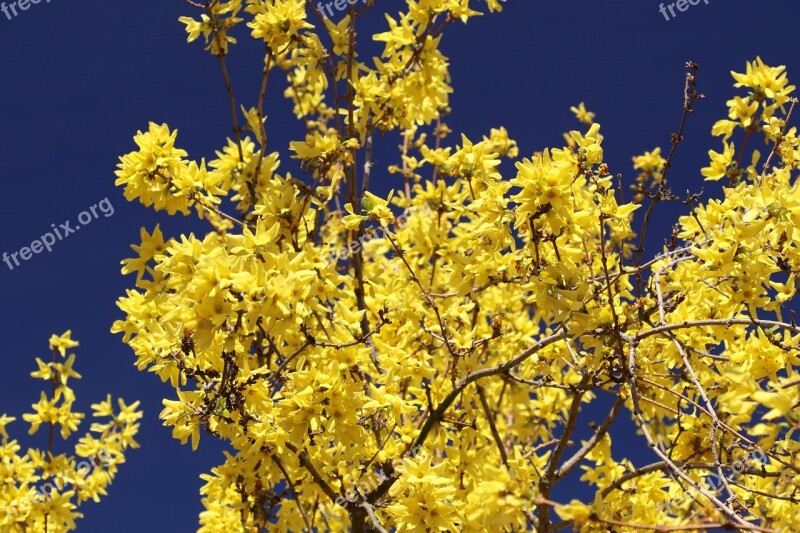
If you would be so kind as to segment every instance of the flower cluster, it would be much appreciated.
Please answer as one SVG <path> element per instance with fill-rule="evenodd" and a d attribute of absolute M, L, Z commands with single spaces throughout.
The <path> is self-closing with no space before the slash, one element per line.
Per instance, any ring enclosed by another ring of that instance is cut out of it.
<path fill-rule="evenodd" d="M 174 146 L 174 133 L 162 125 L 137 136 L 138 149 L 123 157 L 118 175 L 128 197 L 173 213 L 194 206 L 212 221 L 212 231 L 165 238 L 159 228 L 145 232 L 122 270 L 138 278 L 118 304 L 125 316 L 112 327 L 135 352 L 138 367 L 155 373 L 175 389 L 160 416 L 176 438 L 196 448 L 205 434 L 230 443 L 232 452 L 204 478 L 201 532 L 252 531 L 503 531 L 550 528 L 559 517 L 584 533 L 615 524 L 683 527 L 695 520 L 791 530 L 800 525 L 793 488 L 797 483 L 798 328 L 784 317 L 784 306 L 795 297 L 800 191 L 792 174 L 799 152 L 782 107 L 791 93 L 782 71 L 757 62 L 735 81 L 752 92 L 730 108 L 736 119 L 714 129 L 728 140 L 737 128 L 763 132 L 775 148 L 775 165 L 731 175 L 733 156 L 713 153 L 708 178 L 735 177 L 718 199 L 691 206 L 667 248 L 644 262 L 641 241 L 655 204 L 667 200 L 668 162 L 658 148 L 635 158 L 637 196 L 625 203 L 605 158 L 601 128 L 583 104 L 573 109 L 582 129 L 566 133 L 565 144 L 519 157 L 520 149 L 502 127 L 477 140 L 462 136 L 450 143 L 448 62 L 440 48 L 446 26 L 501 7 L 499 1 L 409 0 L 373 39 L 383 44 L 380 57 L 364 63 L 358 54 L 356 25 L 363 14 L 384 2 L 355 6 L 336 24 L 302 0 L 233 0 L 207 3 L 199 19 L 184 19 L 191 41 L 203 34 L 226 71 L 237 25 L 264 46 L 263 86 L 280 74 L 304 134 L 288 143 L 296 177 L 282 170 L 278 152 L 269 152 L 263 89 L 252 107 L 239 106 L 229 90 L 235 129 L 207 170 Z M 613 449 L 609 427 L 623 413 L 635 422 L 660 465 L 637 469 L 623 449 Z M 767 476 L 742 476 L 710 492 L 697 481 L 710 472 L 722 479 L 739 451 L 756 447 L 765 448 Z M 597 496 L 589 501 L 554 502 L 552 488 L 565 477 L 579 472 Z M 570 446 L 584 407 L 608 404 L 608 417 L 581 446 Z M 373 143 L 395 134 L 401 141 L 399 161 L 381 168 L 372 160 Z M 686 489 L 700 494 L 676 506 L 656 506 Z M 397 184 L 395 193 L 377 195 L 375 181 Z M 327 260 L 356 242 L 345 262 Z M 684 113 L 696 97 L 691 73 Z M 636 212 L 644 212 L 641 229 L 634 230 Z"/>
<path fill-rule="evenodd" d="M 30 424 L 30 434 L 36 434 L 42 424 L 49 427 L 48 447 L 43 450 L 33 448 L 23 451 L 18 441 L 10 438 L 6 426 L 16 419 L 5 415 L 0 416 L 0 469 L 3 481 L 0 485 L 0 529 L 12 533 L 31 531 L 65 532 L 76 529 L 76 520 L 84 516 L 77 509 L 86 500 L 100 501 L 118 472 L 119 465 L 125 462 L 125 453 L 128 448 L 137 448 L 138 444 L 135 440 L 142 414 L 138 409 L 139 401 L 127 406 L 123 400 L 118 400 L 116 413 L 110 394 L 104 401 L 92 405 L 94 420 L 89 431 L 74 444 L 74 454 L 56 453 L 53 438 L 56 427 L 65 441 L 77 429 L 85 414 L 73 411 L 75 395 L 68 382 L 81 377 L 73 368 L 75 354 L 67 354 L 67 350 L 79 346 L 68 331 L 59 336 L 54 335 L 50 338 L 51 362 L 35 359 L 39 368 L 30 375 L 52 384 L 52 394 L 42 391 L 40 401 L 32 405 L 33 411 L 21 417 Z"/>

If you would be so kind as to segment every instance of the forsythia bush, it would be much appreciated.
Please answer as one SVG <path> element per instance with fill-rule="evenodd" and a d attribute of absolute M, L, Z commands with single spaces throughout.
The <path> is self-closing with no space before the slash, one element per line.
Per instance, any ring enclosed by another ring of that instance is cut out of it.
<path fill-rule="evenodd" d="M 522 157 L 505 129 L 494 129 L 482 139 L 448 141 L 448 60 L 438 48 L 445 28 L 485 11 L 501 11 L 499 0 L 407 0 L 398 15 L 398 2 L 350 2 L 338 22 L 326 19 L 314 2 L 300 0 L 216 0 L 194 3 L 199 15 L 182 18 L 192 42 L 201 37 L 222 68 L 235 131 L 210 162 L 190 160 L 172 128 L 154 123 L 134 138 L 138 148 L 121 158 L 117 176 L 127 198 L 169 213 L 196 211 L 212 231 L 175 237 L 143 229 L 135 257 L 124 261 L 123 273 L 136 273 L 136 287 L 118 302 L 126 317 L 112 326 L 136 352 L 138 368 L 152 371 L 176 389 L 160 416 L 176 438 L 197 448 L 202 432 L 230 443 L 231 453 L 205 479 L 200 531 L 540 531 L 699 531 L 716 527 L 760 531 L 800 531 L 800 479 L 798 343 L 800 332 L 793 315 L 800 258 L 800 140 L 788 121 L 794 102 L 784 71 L 757 60 L 735 77 L 738 95 L 728 102 L 730 116 L 713 127 L 724 145 L 702 172 L 708 180 L 724 180 L 718 198 L 704 201 L 692 194 L 668 244 L 656 254 L 644 255 L 645 232 L 659 204 L 674 200 L 667 176 L 685 124 L 699 98 L 696 65 L 688 63 L 682 121 L 666 159 L 659 148 L 635 158 L 634 201 L 625 203 L 603 155 L 601 128 L 582 104 L 573 110 L 586 127 L 566 134 L 566 145 Z M 237 36 L 249 33 L 265 50 L 260 96 L 248 108 L 237 101 L 227 60 Z M 288 144 L 288 155 L 299 163 L 289 174 L 264 113 L 266 86 L 285 75 L 285 93 L 307 133 Z M 384 47 L 380 57 L 362 61 L 356 36 L 365 13 L 386 12 L 386 31 L 371 36 Z M 558 501 L 553 489 L 572 473 L 594 497 Z M 612 441 L 611 423 L 626 416 L 638 426 L 640 445 Z M 399 144 L 400 158 L 393 166 L 374 166 L 373 147 L 378 142 Z M 502 159 L 516 160 L 516 176 L 502 176 Z M 374 183 L 390 183 L 396 192 L 385 197 L 375 193 Z M 765 139 L 768 155 L 755 152 L 752 137 Z M 653 456 L 651 464 L 636 466 L 632 454 Z"/>
<path fill-rule="evenodd" d="M 85 414 L 73 411 L 75 395 L 67 381 L 82 377 L 73 369 L 75 354 L 66 355 L 66 350 L 76 347 L 80 343 L 71 339 L 71 332 L 67 331 L 60 336 L 52 335 L 49 342 L 52 355 L 52 363 L 36 358 L 38 368 L 31 376 L 52 383 L 52 391 L 41 391 L 41 399 L 33 406 L 33 412 L 24 414 L 22 418 L 31 425 L 29 433 L 34 435 L 43 424 L 49 427 L 48 446 L 45 450 L 31 448 L 20 455 L 21 447 L 17 440 L 11 440 L 5 427 L 16 419 L 5 415 L 0 416 L 0 478 L 2 482 L 0 486 L 0 531 L 12 533 L 31 532 L 64 532 L 76 529 L 76 520 L 83 516 L 77 509 L 80 504 L 91 499 L 98 503 L 117 473 L 119 465 L 125 462 L 125 450 L 139 447 L 134 438 L 139 429 L 138 421 L 143 415 L 138 409 L 139 401 L 127 406 L 120 398 L 118 402 L 119 411 L 115 413 L 110 394 L 105 401 L 92 405 L 93 417 L 99 420 L 91 424 L 90 431 L 76 442 L 74 455 L 57 454 L 54 449 L 54 437 L 57 426 L 62 439 L 66 439 L 77 430 Z M 59 356 L 67 360 L 59 363 Z"/>

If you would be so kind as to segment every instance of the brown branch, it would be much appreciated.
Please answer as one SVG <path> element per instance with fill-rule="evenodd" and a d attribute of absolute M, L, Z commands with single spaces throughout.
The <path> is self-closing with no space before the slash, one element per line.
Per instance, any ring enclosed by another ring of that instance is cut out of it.
<path fill-rule="evenodd" d="M 295 489 L 294 484 L 279 457 L 273 454 L 272 460 L 281 471 L 294 498 L 296 504 L 303 519 L 305 525 L 309 533 L 313 531 L 307 515 L 304 509 L 299 495 Z"/>
<path fill-rule="evenodd" d="M 211 2 L 206 0 L 205 7 L 211 22 L 215 41 L 216 41 L 221 68 L 226 89 L 228 95 L 234 133 L 237 143 L 238 153 L 240 162 L 243 158 L 241 138 L 241 131 L 238 122 L 234 92 L 225 59 L 225 53 L 223 50 L 223 44 L 220 38 L 220 30 L 217 18 L 213 11 Z"/>
<path fill-rule="evenodd" d="M 386 529 L 382 527 L 374 512 L 374 507 L 369 503 L 364 500 L 361 504 L 361 506 L 365 511 L 369 517 L 372 523 L 372 527 L 380 533 L 389 533 Z"/>
<path fill-rule="evenodd" d="M 575 428 L 580 410 L 580 405 L 590 379 L 588 373 L 575 388 L 567 419 L 563 433 L 548 461 L 545 473 L 540 479 L 538 484 L 539 494 L 537 500 L 541 500 L 538 506 L 539 510 L 537 532 L 542 533 L 547 533 L 550 524 L 549 511 L 549 501 L 550 493 L 556 481 L 556 470 L 563 454 L 570 443 L 570 438 Z"/>
<path fill-rule="evenodd" d="M 262 140 L 261 147 L 254 174 L 252 178 L 252 182 L 247 185 L 252 198 L 251 205 L 254 207 L 257 201 L 256 194 L 256 186 L 259 180 L 262 163 L 266 154 L 267 144 L 267 132 L 263 120 L 264 119 L 263 110 L 269 75 L 271 69 L 273 56 L 267 45 L 264 46 L 267 54 L 267 60 L 263 70 L 262 81 L 258 100 L 257 115 L 262 136 Z"/>
<path fill-rule="evenodd" d="M 688 320 L 670 324 L 666 324 L 642 331 L 632 336 L 631 340 L 636 343 L 646 338 L 655 335 L 682 329 L 686 329 L 707 326 L 720 326 L 729 327 L 735 325 L 747 325 L 761 327 L 776 327 L 788 330 L 794 333 L 800 333 L 800 326 L 794 325 L 779 321 L 749 317 L 747 318 L 709 319 Z"/>
<path fill-rule="evenodd" d="M 703 98 L 703 95 L 696 92 L 696 77 L 699 66 L 695 63 L 690 61 L 685 65 L 691 71 L 686 73 L 683 102 L 683 111 L 678 133 L 671 136 L 672 146 L 669 155 L 665 163 L 663 173 L 657 190 L 650 198 L 650 202 L 646 211 L 640 232 L 640 236 L 636 252 L 636 267 L 638 268 L 641 262 L 648 225 L 655 207 L 663 198 L 666 191 L 667 175 L 672 166 L 672 162 L 678 146 L 683 139 L 683 134 L 688 115 L 695 110 L 691 107 L 695 101 Z M 641 288 L 643 280 L 640 272 L 637 272 L 637 296 L 641 297 Z"/>
<path fill-rule="evenodd" d="M 494 419 L 494 414 L 486 398 L 485 390 L 479 384 L 477 387 L 478 394 L 489 424 L 491 432 L 500 453 L 502 462 L 506 469 L 509 469 L 508 456 L 501 437 L 497 429 Z"/>
<path fill-rule="evenodd" d="M 664 461 L 660 461 L 641 467 L 618 478 L 608 486 L 603 489 L 600 496 L 604 498 L 609 494 L 615 490 L 622 490 L 622 485 L 627 482 L 652 472 L 669 470 L 669 465 Z M 712 471 L 716 466 L 712 463 L 675 461 L 675 464 L 684 470 L 698 470 L 700 469 Z M 768 472 L 753 468 L 742 471 L 742 475 L 748 475 L 760 477 L 779 477 L 783 474 L 780 472 Z"/>
<path fill-rule="evenodd" d="M 721 511 L 725 514 L 728 519 L 738 526 L 746 526 L 751 525 L 739 516 L 735 510 L 702 487 L 690 477 L 668 456 L 658 448 L 652 436 L 642 413 L 638 389 L 636 354 L 636 342 L 629 342 L 628 369 L 628 382 L 634 407 L 634 416 L 645 439 L 652 450 L 670 468 L 672 472 L 709 500 Z"/>
<path fill-rule="evenodd" d="M 791 117 L 795 107 L 798 102 L 798 98 L 794 97 L 790 99 L 791 103 L 790 109 L 786 117 L 782 131 L 775 145 L 767 158 L 763 167 L 763 172 L 765 173 L 768 171 L 773 155 L 778 152 L 789 123 Z"/>
<path fill-rule="evenodd" d="M 560 326 L 555 332 L 541 339 L 519 354 L 506 362 L 494 367 L 474 371 L 461 380 L 425 421 L 416 439 L 407 448 L 402 458 L 410 457 L 417 453 L 422 447 L 434 426 L 441 421 L 447 411 L 464 389 L 472 383 L 489 376 L 505 374 L 511 369 L 525 361 L 544 348 L 567 337 L 567 330 Z M 396 480 L 396 477 L 385 481 L 368 496 L 368 501 L 374 502 L 387 493 Z"/>
<path fill-rule="evenodd" d="M 337 495 L 330 486 L 322 477 L 311 461 L 306 450 L 301 451 L 293 444 L 287 441 L 285 445 L 288 449 L 297 455 L 301 466 L 303 466 L 309 473 L 316 484 L 320 487 L 324 494 L 330 498 L 335 503 L 337 499 Z"/>
<path fill-rule="evenodd" d="M 724 523 L 714 522 L 667 526 L 649 525 L 645 525 L 603 518 L 595 515 L 589 517 L 595 521 L 610 525 L 638 529 L 667 533 L 677 531 L 690 531 L 703 530 L 728 529 L 731 525 Z M 741 524 L 737 523 L 736 527 L 741 530 L 768 533 L 779 533 L 771 529 L 765 528 L 748 523 Z"/>
<path fill-rule="evenodd" d="M 569 474 L 574 468 L 603 438 L 616 418 L 625 401 L 622 395 L 618 395 L 610 411 L 600 427 L 597 428 L 591 438 L 570 458 L 560 467 L 556 471 L 553 478 L 557 481 Z"/>

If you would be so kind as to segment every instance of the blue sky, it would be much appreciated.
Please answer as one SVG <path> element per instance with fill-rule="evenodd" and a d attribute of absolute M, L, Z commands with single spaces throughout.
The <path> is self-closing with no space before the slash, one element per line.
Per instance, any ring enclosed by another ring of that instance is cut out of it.
<path fill-rule="evenodd" d="M 3 187 L 0 220 L 0 253 L 17 251 L 44 233 L 106 199 L 114 215 L 98 217 L 67 238 L 11 270 L 0 262 L 0 333 L 3 367 L 0 377 L 0 411 L 19 417 L 38 398 L 39 382 L 28 377 L 36 356 L 46 357 L 48 335 L 70 329 L 79 341 L 77 368 L 84 378 L 76 384 L 79 407 L 85 411 L 108 392 L 142 402 L 145 415 L 140 436 L 141 449 L 133 451 L 103 503 L 85 505 L 80 532 L 194 531 L 200 509 L 199 474 L 221 462 L 221 444 L 205 437 L 196 453 L 174 441 L 158 419 L 162 398 L 174 393 L 154 376 L 135 370 L 133 352 L 108 330 L 120 314 L 114 302 L 134 281 L 119 274 L 119 264 L 139 237 L 139 229 L 161 223 L 166 235 L 206 229 L 196 218 L 165 217 L 125 200 L 113 181 L 117 157 L 133 149 L 132 135 L 152 120 L 179 129 L 179 143 L 196 159 L 213 156 L 231 130 L 226 97 L 218 65 L 197 43 L 188 46 L 178 17 L 195 12 L 186 2 L 175 0 L 116 2 L 93 0 L 43 0 L 10 19 L 0 12 L 0 179 Z M 699 63 L 698 88 L 706 96 L 690 119 L 672 174 L 675 192 L 705 188 L 707 196 L 718 194 L 718 186 L 703 183 L 698 169 L 706 165 L 708 149 L 720 146 L 710 134 L 711 125 L 725 113 L 725 102 L 735 94 L 729 73 L 759 55 L 770 65 L 786 64 L 791 79 L 800 84 L 800 61 L 794 29 L 800 13 L 798 0 L 703 0 L 667 21 L 653 0 L 561 1 L 509 0 L 504 12 L 452 26 L 443 41 L 453 78 L 451 129 L 475 140 L 501 124 L 507 128 L 525 156 L 546 146 L 561 146 L 561 133 L 577 126 L 568 108 L 584 100 L 603 126 L 605 151 L 612 170 L 632 182 L 631 156 L 660 145 L 665 150 L 680 118 L 685 60 Z M 231 56 L 232 76 L 244 103 L 251 105 L 257 94 L 260 70 L 256 48 L 244 45 Z M 283 151 L 297 128 L 278 84 L 271 85 L 266 109 L 272 142 Z M 679 205 L 661 210 L 649 234 L 650 250 L 659 249 L 681 209 Z M 378 29 L 385 24 L 381 14 L 397 12 L 398 0 L 377 0 L 366 25 Z M 24 442 L 46 447 L 46 432 L 27 438 L 27 424 L 18 422 L 8 428 Z M 379 167 L 394 163 L 394 140 L 386 139 L 377 156 Z M 400 185 L 384 172 L 382 179 L 372 176 L 379 193 Z M 634 459 L 637 464 L 652 462 L 644 448 Z M 284 155 L 284 168 L 294 168 Z M 621 440 L 614 449 L 629 446 Z"/>

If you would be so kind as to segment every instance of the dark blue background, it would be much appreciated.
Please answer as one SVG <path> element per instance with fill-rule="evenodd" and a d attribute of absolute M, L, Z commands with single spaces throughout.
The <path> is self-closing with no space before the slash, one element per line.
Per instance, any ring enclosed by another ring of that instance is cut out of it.
<path fill-rule="evenodd" d="M 85 411 L 108 392 L 141 402 L 146 413 L 139 438 L 142 448 L 132 452 L 103 503 L 84 505 L 81 532 L 195 531 L 200 506 L 198 475 L 222 461 L 221 444 L 203 436 L 198 454 L 178 444 L 157 419 L 163 397 L 175 394 L 154 376 L 135 370 L 133 353 L 108 328 L 121 315 L 114 302 L 134 281 L 119 274 L 119 261 L 132 254 L 128 245 L 138 241 L 140 226 L 150 229 L 160 220 L 167 235 L 207 229 L 197 219 L 165 218 L 137 204 L 127 203 L 113 183 L 117 156 L 133 149 L 132 135 L 152 120 L 180 129 L 178 142 L 193 158 L 212 157 L 232 128 L 218 63 L 195 43 L 189 46 L 178 17 L 196 12 L 182 1 L 53 0 L 35 5 L 10 21 L 0 14 L 0 123 L 0 177 L 2 185 L 0 253 L 16 251 L 56 225 L 108 196 L 116 211 L 111 218 L 101 218 L 56 246 L 52 253 L 38 255 L 11 272 L 0 262 L 0 332 L 3 372 L 0 381 L 0 411 L 19 417 L 38 397 L 39 382 L 27 377 L 37 356 L 46 357 L 48 335 L 71 328 L 79 341 L 77 369 L 85 378 L 76 384 L 79 407 Z M 475 140 L 496 126 L 505 125 L 525 156 L 546 146 L 561 146 L 563 131 L 578 127 L 567 108 L 584 100 L 603 126 L 607 161 L 630 182 L 634 176 L 629 157 L 659 145 L 667 152 L 670 133 L 677 128 L 681 111 L 684 63 L 688 58 L 700 64 L 699 90 L 707 96 L 690 120 L 672 174 L 676 192 L 703 187 L 699 169 L 706 165 L 708 148 L 719 149 L 719 141 L 710 136 L 710 125 L 725 114 L 725 102 L 734 94 L 729 73 L 759 55 L 770 65 L 786 64 L 796 84 L 800 79 L 795 29 L 800 11 L 798 0 L 751 1 L 712 0 L 666 21 L 653 0 L 603 1 L 509 0 L 503 13 L 452 25 L 442 44 L 451 61 L 454 88 L 449 126 Z M 279 83 L 271 83 L 266 109 L 272 148 L 284 153 L 282 171 L 297 170 L 286 149 L 290 133 L 297 131 Z M 254 105 L 260 72 L 258 48 L 246 37 L 231 58 L 232 76 L 242 104 Z M 665 206 L 650 231 L 649 248 L 658 251 L 680 208 Z M 620 455 L 635 449 L 634 462 L 641 465 L 654 460 L 627 429 L 613 448 Z M 377 28 L 384 25 L 382 12 L 397 12 L 400 1 L 378 0 L 365 24 Z M 26 423 L 18 420 L 8 428 L 21 442 L 47 446 L 44 430 L 29 440 Z M 372 175 L 379 193 L 401 185 L 385 174 Z M 576 494 L 561 490 L 556 499 L 566 501 Z M 387 138 L 384 148 L 391 155 L 395 142 Z M 378 165 L 394 163 L 387 154 Z M 705 188 L 716 195 L 717 184 Z"/>

